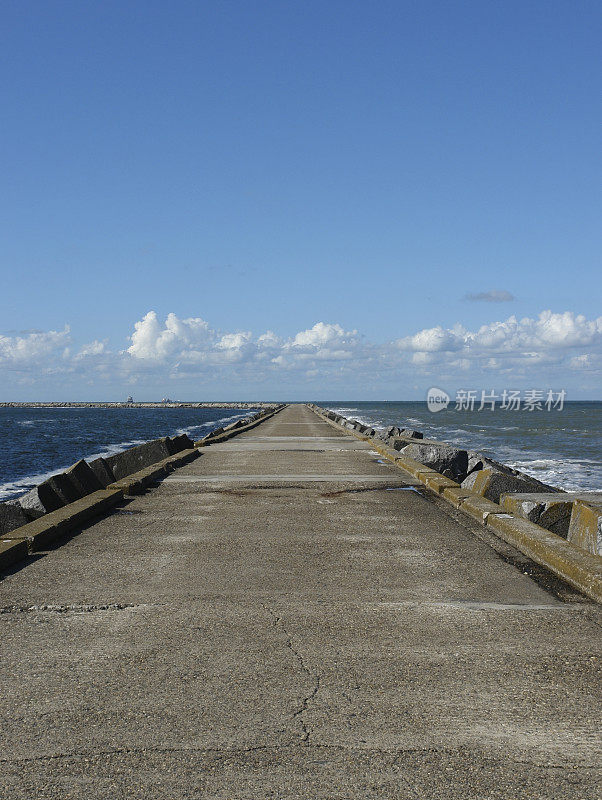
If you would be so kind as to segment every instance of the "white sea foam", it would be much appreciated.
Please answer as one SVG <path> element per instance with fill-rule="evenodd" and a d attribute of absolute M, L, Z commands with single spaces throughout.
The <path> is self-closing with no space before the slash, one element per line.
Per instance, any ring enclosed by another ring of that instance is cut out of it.
<path fill-rule="evenodd" d="M 207 422 L 176 429 L 176 435 L 189 435 L 197 431 L 204 431 L 208 429 L 213 429 L 249 416 L 251 415 L 245 412 L 231 415 Z"/>
<path fill-rule="evenodd" d="M 372 420 L 364 416 L 358 415 L 358 410 L 355 408 L 333 408 L 329 409 L 340 415 L 348 418 L 352 418 L 363 425 L 376 427 L 376 423 Z"/>
<path fill-rule="evenodd" d="M 497 426 L 498 418 L 491 418 L 491 426 L 487 426 L 489 418 L 479 419 L 477 424 L 462 420 L 463 428 L 456 425 L 434 425 L 427 419 L 423 421 L 414 417 L 403 417 L 403 411 L 395 411 L 399 416 L 394 417 L 391 410 L 375 408 L 368 411 L 354 407 L 340 407 L 330 409 L 344 416 L 356 418 L 364 424 L 382 428 L 390 425 L 413 426 L 422 431 L 426 437 L 449 442 L 459 447 L 480 452 L 534 477 L 550 485 L 569 491 L 602 491 L 602 461 L 591 455 L 591 450 L 578 458 L 563 454 L 573 441 L 572 453 L 579 452 L 581 443 L 597 432 L 595 427 L 591 430 L 569 427 L 552 429 L 549 436 L 541 437 L 542 430 L 537 427 L 535 420 L 526 420 L 524 429 L 517 425 Z M 557 435 L 562 435 L 557 452 L 555 447 Z M 532 448 L 531 455 L 524 447 Z"/>

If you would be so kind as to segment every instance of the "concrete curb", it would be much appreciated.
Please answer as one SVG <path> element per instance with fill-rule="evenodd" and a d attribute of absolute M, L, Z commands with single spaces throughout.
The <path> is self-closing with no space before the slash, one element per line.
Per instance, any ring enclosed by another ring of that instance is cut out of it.
<path fill-rule="evenodd" d="M 509 514 L 489 514 L 485 522 L 500 538 L 516 547 L 535 561 L 543 565 L 588 596 L 598 602 L 602 602 L 602 559 L 579 548 L 562 538 L 533 523 Z"/>
<path fill-rule="evenodd" d="M 123 499 L 123 492 L 118 489 L 107 489 L 97 491 L 83 498 L 45 515 L 4 535 L 3 540 L 21 541 L 26 543 L 28 552 L 32 552 L 42 549 L 47 544 L 62 535 L 81 526 L 82 524 L 114 507 Z"/>
<path fill-rule="evenodd" d="M 460 485 L 414 460 L 403 456 L 348 427 L 335 422 L 310 405 L 311 410 L 335 428 L 368 443 L 381 455 L 401 470 L 423 483 L 426 488 L 439 496 L 461 511 L 489 528 L 498 536 L 596 602 L 602 603 L 602 558 L 587 552 L 540 526 L 509 513 L 499 505 L 486 499 L 479 494 L 462 489 Z"/>
<path fill-rule="evenodd" d="M 249 424 L 233 429 L 229 431 L 225 431 L 214 437 L 210 434 L 202 440 L 195 442 L 195 447 L 204 447 L 212 444 L 224 442 L 238 435 L 254 428 L 263 422 L 271 418 L 285 408 L 287 404 L 283 404 L 269 413 L 264 415 L 260 418 L 254 420 Z"/>

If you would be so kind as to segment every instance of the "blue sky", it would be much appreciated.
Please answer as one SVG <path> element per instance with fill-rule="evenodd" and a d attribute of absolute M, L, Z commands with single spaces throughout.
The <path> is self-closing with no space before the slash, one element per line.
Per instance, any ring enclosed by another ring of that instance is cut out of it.
<path fill-rule="evenodd" d="M 600 398 L 602 355 L 600 256 L 600 4 L 596 2 L 199 2 L 4 2 L 0 9 L 2 124 L 0 399 L 119 398 L 126 392 L 142 397 L 337 397 L 413 399 L 434 383 L 450 388 L 565 387 L 573 398 Z"/>

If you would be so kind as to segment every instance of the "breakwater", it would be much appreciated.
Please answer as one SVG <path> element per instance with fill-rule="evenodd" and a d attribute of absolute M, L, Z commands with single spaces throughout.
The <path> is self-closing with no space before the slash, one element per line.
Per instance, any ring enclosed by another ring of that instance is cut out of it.
<path fill-rule="evenodd" d="M 602 600 L 602 493 L 567 493 L 476 452 L 432 439 L 426 439 L 421 431 L 392 425 L 380 431 L 355 419 L 348 419 L 333 411 L 311 404 L 311 408 L 332 423 L 374 443 L 376 449 L 389 457 L 399 468 L 420 479 L 426 487 L 455 507 L 495 529 L 497 533 L 592 597 Z M 376 443 L 382 442 L 384 449 Z"/>
<path fill-rule="evenodd" d="M 0 408 L 87 408 L 110 409 L 149 409 L 170 408 L 215 409 L 221 408 L 234 409 L 271 408 L 274 404 L 260 401 L 256 402 L 174 402 L 170 401 L 152 402 L 73 402 L 54 401 L 56 402 L 0 402 Z"/>
<path fill-rule="evenodd" d="M 497 536 L 496 529 L 451 507 L 408 470 L 411 460 L 375 437 L 366 437 L 298 404 L 195 443 L 196 457 L 131 495 L 118 488 L 105 502 L 115 504 L 88 520 L 92 494 L 34 521 L 39 548 L 2 573 L 0 584 L 0 660 L 4 666 L 0 715 L 8 724 L 0 767 L 0 795 L 8 800 L 30 797 L 222 797 L 468 798 L 594 800 L 599 757 L 600 609 Z M 418 474 L 431 483 L 452 481 L 421 465 Z M 158 464 L 122 479 L 149 481 Z M 41 543 L 41 526 L 55 539 Z M 515 519 L 497 512 L 497 525 Z"/>

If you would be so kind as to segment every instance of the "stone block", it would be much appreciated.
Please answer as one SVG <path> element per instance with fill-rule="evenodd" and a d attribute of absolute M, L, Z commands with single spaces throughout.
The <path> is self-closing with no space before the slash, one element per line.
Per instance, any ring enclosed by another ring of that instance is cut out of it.
<path fill-rule="evenodd" d="M 394 426 L 388 426 L 382 433 L 382 438 L 394 438 L 400 435 L 402 432 L 401 428 Z"/>
<path fill-rule="evenodd" d="M 400 435 L 406 438 L 413 439 L 423 439 L 424 437 L 422 432 L 413 429 L 401 428 Z"/>
<path fill-rule="evenodd" d="M 0 536 L 16 529 L 21 526 L 26 524 L 30 521 L 22 508 L 18 502 L 5 502 L 0 504 Z"/>
<path fill-rule="evenodd" d="M 8 534 L 4 538 L 25 539 L 29 542 L 29 550 L 39 550 L 58 537 L 69 531 L 79 527 L 90 519 L 105 512 L 120 502 L 123 496 L 123 492 L 118 490 L 99 490 L 66 506 L 53 511 Z"/>
<path fill-rule="evenodd" d="M 579 499 L 574 502 L 569 526 L 568 537 L 569 542 L 593 555 L 602 556 L 602 500 Z"/>
<path fill-rule="evenodd" d="M 214 438 L 219 436 L 224 433 L 224 427 L 220 427 L 212 431 L 205 436 L 202 441 Z"/>
<path fill-rule="evenodd" d="M 168 445 L 172 452 L 171 453 L 172 455 L 177 453 L 194 447 L 194 442 L 186 434 L 182 434 L 177 436 L 170 439 L 170 444 Z M 239 423 L 233 423 L 236 425 Z"/>
<path fill-rule="evenodd" d="M 36 519 L 45 514 L 56 510 L 80 498 L 80 496 L 74 485 L 62 473 L 49 478 L 22 496 L 17 499 L 29 519 Z"/>
<path fill-rule="evenodd" d="M 569 531 L 569 525 L 574 501 L 582 499 L 586 502 L 590 500 L 602 500 L 602 493 L 592 493 L 569 492 L 565 493 L 515 493 L 505 494 L 500 497 L 500 505 L 506 510 L 522 518 L 537 524 L 566 539 Z"/>
<path fill-rule="evenodd" d="M 473 472 L 461 482 L 462 487 L 478 494 L 493 502 L 498 503 L 502 494 L 516 492 L 527 493 L 544 493 L 549 488 L 540 482 L 525 475 L 504 473 L 488 468 Z"/>
<path fill-rule="evenodd" d="M 404 446 L 402 450 L 403 454 L 456 481 L 462 480 L 466 473 L 468 455 L 466 450 L 462 450 L 444 443 L 435 444 L 429 443 L 417 443 Z"/>
<path fill-rule="evenodd" d="M 476 451 L 468 451 L 467 476 L 468 476 L 474 472 L 485 469 L 489 469 L 511 475 L 517 474 L 517 471 Z"/>
<path fill-rule="evenodd" d="M 80 460 L 63 473 L 75 487 L 80 497 L 83 497 L 95 491 L 105 488 L 85 460 Z"/>
<path fill-rule="evenodd" d="M 110 467 L 104 458 L 97 458 L 97 459 L 90 461 L 88 465 L 100 483 L 103 489 L 107 487 L 107 486 L 115 481 L 115 477 Z"/>
<path fill-rule="evenodd" d="M 254 418 L 247 418 L 243 420 L 238 420 L 230 424 L 223 429 L 226 431 L 233 431 L 248 424 L 256 419 L 260 419 L 265 415 L 262 414 L 258 415 L 252 417 Z M 184 449 L 189 449 L 187 448 L 181 448 Z"/>
<path fill-rule="evenodd" d="M 142 469 L 160 461 L 173 454 L 171 451 L 171 441 L 166 437 L 159 439 L 150 441 L 117 454 L 108 457 L 106 460 L 114 475 L 117 482 Z"/>

